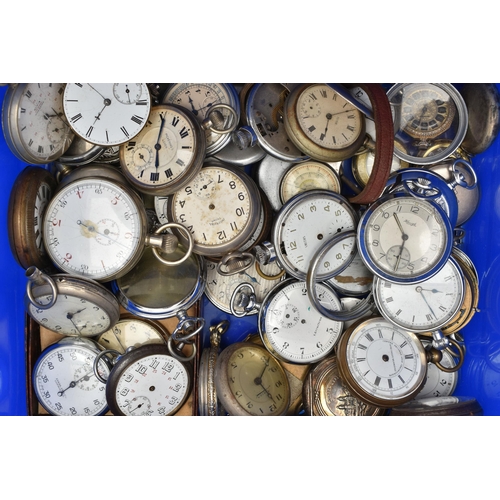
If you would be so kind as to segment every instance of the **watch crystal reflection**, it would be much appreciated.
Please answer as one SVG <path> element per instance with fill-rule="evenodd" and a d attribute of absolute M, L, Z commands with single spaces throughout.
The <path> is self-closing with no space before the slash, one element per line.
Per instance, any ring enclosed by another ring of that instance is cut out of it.
<path fill-rule="evenodd" d="M 175 313 L 178 305 L 189 299 L 197 287 L 200 280 L 200 268 L 196 256 L 192 254 L 186 261 L 179 265 L 173 266 L 166 266 L 156 259 L 151 248 L 147 247 L 139 263 L 129 272 L 116 281 L 121 293 L 126 299 L 128 303 L 132 303 L 136 306 L 154 311 L 162 311 Z M 169 255 L 169 260 L 178 260 L 186 253 L 180 244 L 176 251 Z"/>

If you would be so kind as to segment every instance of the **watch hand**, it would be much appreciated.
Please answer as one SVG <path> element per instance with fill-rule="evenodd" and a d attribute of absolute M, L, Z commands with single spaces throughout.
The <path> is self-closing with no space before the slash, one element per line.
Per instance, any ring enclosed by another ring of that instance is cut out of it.
<path fill-rule="evenodd" d="M 402 234 L 401 236 L 403 240 L 403 242 L 400 247 L 400 252 L 397 258 L 396 263 L 394 270 L 397 270 L 400 262 L 403 250 L 406 240 L 408 240 L 408 236 L 404 231 L 399 219 L 396 213 L 392 213 Z"/>
<path fill-rule="evenodd" d="M 122 347 L 124 353 L 126 351 L 126 347 L 122 344 L 116 333 L 114 328 L 113 327 L 112 332 L 120 346 Z"/>
<path fill-rule="evenodd" d="M 100 112 L 99 112 L 97 116 L 95 116 L 95 121 L 94 119 L 93 125 L 95 125 L 96 121 L 101 119 L 100 118 L 100 117 L 102 113 L 106 107 L 107 106 L 106 103 Z"/>
<path fill-rule="evenodd" d="M 77 224 L 87 228 L 90 233 L 94 233 L 98 235 L 106 238 L 113 241 L 114 243 L 118 243 L 121 247 L 127 248 L 127 246 L 120 242 L 116 240 L 114 240 L 109 236 L 107 234 L 98 232 L 95 228 L 94 226 L 89 226 L 85 224 L 81 221 L 77 219 Z M 114 234 L 116 233 L 111 233 Z"/>
<path fill-rule="evenodd" d="M 192 98 L 189 95 L 189 102 L 191 106 L 191 109 L 194 115 L 197 116 L 198 114 L 198 110 L 195 109 Z"/>
<path fill-rule="evenodd" d="M 104 102 L 109 101 L 110 101 L 110 100 L 106 98 L 96 89 L 92 86 L 93 85 L 88 84 L 89 87 L 97 93 L 103 98 Z"/>
<path fill-rule="evenodd" d="M 251 281 L 254 283 L 258 283 L 257 279 L 254 277 L 250 275 L 246 272 L 242 272 L 244 273 L 240 273 L 246 275 L 250 280 Z"/>
<path fill-rule="evenodd" d="M 422 291 L 421 287 L 417 287 L 416 289 L 417 293 L 418 291 L 422 297 L 427 305 L 433 316 L 437 319 L 437 318 L 433 310 Z"/>
<path fill-rule="evenodd" d="M 84 379 L 88 380 L 91 376 L 95 376 L 94 375 L 93 371 L 89 371 L 83 376 L 77 380 L 75 381 L 71 381 L 68 387 L 65 389 L 58 392 L 58 396 L 62 396 L 68 389 L 76 387 L 77 384 Z"/>
<path fill-rule="evenodd" d="M 162 113 L 159 114 L 161 122 L 161 123 L 158 135 L 157 142 L 154 147 L 155 147 L 156 152 L 155 161 L 155 167 L 158 168 L 159 166 L 159 151 L 161 148 L 160 139 L 165 123 L 165 119 Z"/>
<path fill-rule="evenodd" d="M 130 91 L 127 84 L 124 86 L 126 86 L 126 90 L 125 91 L 127 95 L 129 104 L 131 103 L 130 96 Z"/>
<path fill-rule="evenodd" d="M 425 291 L 426 291 L 434 293 L 442 293 L 444 292 L 436 289 L 423 289 L 423 288 L 420 290 Z"/>
<path fill-rule="evenodd" d="M 274 402 L 275 402 L 273 397 L 272 396 L 269 392 L 268 389 L 265 388 L 262 383 L 260 384 L 259 384 L 263 389 L 264 390 L 257 394 L 257 398 L 258 397 L 265 392 L 270 399 Z"/>

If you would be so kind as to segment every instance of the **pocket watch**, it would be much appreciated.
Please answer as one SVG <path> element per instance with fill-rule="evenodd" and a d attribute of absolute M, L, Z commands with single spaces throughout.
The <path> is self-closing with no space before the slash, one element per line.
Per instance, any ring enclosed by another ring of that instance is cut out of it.
<path fill-rule="evenodd" d="M 193 252 L 206 256 L 219 257 L 238 249 L 250 239 L 258 227 L 261 210 L 261 203 L 260 194 L 256 184 L 248 175 L 239 168 L 220 163 L 216 160 L 208 159 L 200 171 L 190 184 L 168 197 L 167 214 L 168 220 L 181 224 L 192 234 L 194 242 Z M 185 242 L 186 238 L 184 234 L 178 233 L 181 242 Z"/>
<path fill-rule="evenodd" d="M 238 122 L 240 118 L 240 106 L 238 93 L 234 85 L 227 83 L 176 83 L 168 87 L 162 99 L 163 104 L 175 104 L 190 111 L 200 123 L 208 117 L 213 107 L 219 104 L 223 104 L 229 106 L 235 110 L 235 117 L 224 108 L 218 108 L 221 114 L 220 119 L 225 126 L 220 128 L 228 128 L 227 126 L 232 121 Z M 206 130 L 206 151 L 207 155 L 213 155 L 230 143 L 231 139 L 231 134 L 220 134 Z"/>
<path fill-rule="evenodd" d="M 147 85 L 143 83 L 67 83 L 64 89 L 63 100 L 64 113 L 70 126 L 76 134 L 90 143 L 108 147 L 123 144 L 138 134 L 146 124 L 149 116 L 151 105 L 151 97 Z"/>
<path fill-rule="evenodd" d="M 327 190 L 311 190 L 297 195 L 284 204 L 276 216 L 272 230 L 272 242 L 276 251 L 276 256 L 280 266 L 289 274 L 298 279 L 305 279 L 311 259 L 318 248 L 327 240 L 337 234 L 355 230 L 358 222 L 358 214 L 342 195 Z M 350 233 L 350 237 L 345 239 L 323 258 L 317 277 L 319 281 L 326 280 L 345 269 L 350 263 L 357 252 L 355 234 Z"/>
<path fill-rule="evenodd" d="M 402 193 L 395 193 L 382 197 L 371 205 L 361 216 L 357 231 L 357 246 L 364 263 L 374 274 L 388 281 L 396 283 L 415 283 L 428 279 L 443 267 L 450 256 L 453 244 L 453 235 L 450 221 L 442 209 L 433 202 Z"/>
<path fill-rule="evenodd" d="M 305 84 L 295 87 L 285 101 L 284 112 L 284 122 L 285 128 L 291 140 L 298 148 L 313 159 L 325 161 L 339 161 L 351 157 L 361 146 L 365 139 L 365 122 L 363 114 L 328 85 L 316 83 L 318 84 Z"/>
<path fill-rule="evenodd" d="M 178 412 L 188 397 L 191 389 L 191 364 L 182 362 L 171 354 L 166 344 L 146 344 L 129 350 L 115 359 L 110 373 L 106 380 L 106 398 L 110 411 L 117 416 L 169 416 Z M 110 351 L 101 351 L 100 356 L 107 355 Z"/>
<path fill-rule="evenodd" d="M 284 370 L 277 360 L 264 348 L 251 342 L 237 342 L 226 347 L 218 356 L 215 369 L 215 382 L 217 395 L 226 411 L 232 416 L 278 416 L 283 415 L 287 412 L 290 401 L 290 390 L 288 380 Z"/>
<path fill-rule="evenodd" d="M 290 90 L 284 84 L 276 83 L 258 83 L 252 85 L 246 97 L 246 106 L 243 118 L 247 124 L 233 132 L 233 141 L 242 149 L 258 144 L 267 153 L 283 161 L 297 162 L 308 158 L 290 139 L 284 124 L 284 105 Z"/>
<path fill-rule="evenodd" d="M 331 355 L 321 361 L 312 367 L 305 380 L 303 386 L 303 406 L 306 414 L 312 416 L 371 416 L 384 415 L 384 410 L 373 405 L 365 403 L 349 392 L 339 375 L 336 356 Z"/>
<path fill-rule="evenodd" d="M 26 270 L 26 275 L 28 279 L 25 300 L 25 306 L 28 313 L 34 320 L 45 328 L 60 334 L 85 337 L 97 335 L 107 330 L 115 325 L 119 318 L 119 305 L 115 296 L 108 290 L 100 284 L 90 279 L 64 274 L 58 274 L 50 275 L 42 273 L 39 269 L 33 266 Z"/>
<path fill-rule="evenodd" d="M 106 147 L 90 143 L 79 136 L 75 136 L 70 146 L 66 151 L 57 161 L 58 164 L 76 166 L 82 166 L 97 160 L 106 150 Z"/>
<path fill-rule="evenodd" d="M 451 321 L 462 306 L 465 283 L 464 275 L 456 260 L 451 255 L 444 266 L 433 276 L 416 284 L 398 283 L 393 283 L 375 276 L 373 283 L 374 298 L 379 312 L 387 320 L 402 328 L 415 333 L 430 332 L 440 329 L 445 326 Z"/>
<path fill-rule="evenodd" d="M 63 114 L 63 105 L 62 96 L 64 89 L 64 83 L 20 83 L 9 86 L 5 94 L 2 110 L 2 125 L 6 143 L 14 155 L 25 162 L 32 164 L 46 164 L 58 159 L 70 146 L 74 136 Z"/>
<path fill-rule="evenodd" d="M 119 319 L 113 327 L 99 335 L 95 340 L 103 349 L 114 350 L 124 354 L 129 347 L 137 347 L 140 345 L 155 343 L 166 344 L 170 335 L 166 328 L 159 322 L 152 320 L 137 317 L 131 314 L 122 314 Z"/>
<path fill-rule="evenodd" d="M 106 413 L 108 409 L 105 394 L 105 384 L 96 378 L 93 367 L 96 358 L 100 352 L 98 345 L 90 339 L 66 337 L 45 349 L 37 360 L 32 372 L 33 386 L 38 400 L 42 406 L 49 414 L 59 416 L 97 416 Z M 110 366 L 102 359 L 96 367 L 101 377 L 107 377 L 110 372 Z"/>
<path fill-rule="evenodd" d="M 408 402 L 416 396 L 425 384 L 428 362 L 433 360 L 436 353 L 441 360 L 441 351 L 426 350 L 415 334 L 394 325 L 381 317 L 373 317 L 358 321 L 345 331 L 340 340 L 336 351 L 339 373 L 341 378 L 352 393 L 365 402 L 383 408 L 389 408 Z"/>
<path fill-rule="evenodd" d="M 168 234 L 159 235 L 166 228 L 162 226 L 152 234 L 147 234 L 147 216 L 143 202 L 124 180 L 118 181 L 119 172 L 112 167 L 102 166 L 96 170 L 91 164 L 74 170 L 60 183 L 59 188 L 49 203 L 45 212 L 43 227 L 45 246 L 52 261 L 58 268 L 68 273 L 92 278 L 98 281 L 109 281 L 127 273 L 139 260 L 146 244 L 161 247 L 172 241 Z M 155 255 L 159 255 L 155 247 Z"/>
<path fill-rule="evenodd" d="M 17 262 L 25 269 L 31 266 L 35 266 L 43 269 L 49 266 L 51 262 L 46 253 L 42 231 L 42 221 L 46 207 L 56 188 L 56 181 L 53 175 L 45 168 L 36 166 L 27 166 L 17 177 L 13 185 L 10 195 L 8 209 L 8 234 L 11 251 Z"/>
<path fill-rule="evenodd" d="M 242 272 L 227 275 L 223 275 L 218 272 L 218 265 L 213 262 L 206 262 L 207 272 L 205 294 L 212 303 L 221 310 L 229 314 L 231 313 L 230 304 L 231 298 L 234 290 L 239 284 L 247 282 L 252 284 L 256 295 L 257 301 L 262 302 L 267 293 L 279 282 L 286 278 L 285 272 L 274 262 L 265 265 L 261 265 L 255 260 L 251 267 Z M 250 314 L 257 314 L 257 309 Z"/>
<path fill-rule="evenodd" d="M 145 127 L 132 139 L 120 146 L 120 163 L 124 174 L 129 182 L 138 190 L 146 194 L 161 195 L 168 195 L 173 193 L 189 183 L 199 171 L 205 158 L 206 148 L 205 135 L 195 116 L 180 106 L 172 105 L 161 105 L 152 107 Z"/>
<path fill-rule="evenodd" d="M 387 93 L 393 113 L 395 138 L 402 143 L 405 151 L 401 151 L 396 143 L 393 152 L 401 159 L 415 165 L 426 165 L 437 163 L 451 155 L 460 146 L 466 135 L 468 123 L 468 110 L 463 98 L 453 85 L 444 83 L 400 83 L 392 86 Z M 435 150 L 433 155 L 424 155 L 434 144 L 438 140 L 443 138 L 451 139 L 450 145 L 442 150 Z"/>
<path fill-rule="evenodd" d="M 337 173 L 329 164 L 312 160 L 307 160 L 292 165 L 285 173 L 281 179 L 279 188 L 280 190 L 280 197 L 282 204 L 286 203 L 289 199 L 298 194 L 315 189 L 319 189 L 331 191 L 337 193 L 341 193 L 341 184 L 340 179 Z"/>
<path fill-rule="evenodd" d="M 261 303 L 257 303 L 252 285 L 248 283 L 242 283 L 234 290 L 231 302 L 231 310 L 233 315 L 238 316 L 246 315 L 254 309 L 258 309 L 259 334 L 265 347 L 279 360 L 294 364 L 309 364 L 314 363 L 327 356 L 335 347 L 343 328 L 343 322 L 328 319 L 317 312 L 310 302 L 305 282 L 293 278 L 289 278 L 277 284 L 267 295 Z M 316 283 L 316 291 L 319 301 L 328 309 L 340 311 L 341 305 L 336 293 L 326 283 Z"/>

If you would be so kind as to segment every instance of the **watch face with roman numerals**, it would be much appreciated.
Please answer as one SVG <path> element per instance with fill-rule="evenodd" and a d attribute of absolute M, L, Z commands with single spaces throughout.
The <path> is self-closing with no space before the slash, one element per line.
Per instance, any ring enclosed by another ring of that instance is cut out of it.
<path fill-rule="evenodd" d="M 136 136 L 145 125 L 151 109 L 151 99 L 146 83 L 67 83 L 64 91 L 63 102 L 64 112 L 67 120 L 74 132 L 90 143 L 105 146 L 112 146 L 122 144 Z"/>
<path fill-rule="evenodd" d="M 188 183 L 199 171 L 205 157 L 205 136 L 194 115 L 180 107 L 173 105 L 160 105 L 152 108 L 145 126 L 137 136 L 120 146 L 120 162 L 123 172 L 131 183 L 141 192 L 157 195 L 170 195 Z"/>

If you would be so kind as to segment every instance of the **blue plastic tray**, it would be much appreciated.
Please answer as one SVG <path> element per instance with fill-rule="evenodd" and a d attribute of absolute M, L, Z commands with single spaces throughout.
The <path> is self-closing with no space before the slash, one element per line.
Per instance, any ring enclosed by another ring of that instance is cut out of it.
<path fill-rule="evenodd" d="M 487 151 L 472 158 L 472 164 L 478 176 L 482 196 L 479 208 L 475 214 L 465 225 L 466 234 L 461 248 L 473 261 L 478 271 L 480 288 L 479 309 L 470 322 L 461 332 L 466 342 L 466 357 L 460 373 L 455 395 L 475 397 L 483 407 L 485 415 L 500 415 L 500 168 L 500 138 L 497 138 Z M 0 187 L 2 194 L 0 211 L 2 215 L 0 224 L 2 285 L 0 291 L 0 415 L 27 415 L 25 331 L 25 313 L 23 304 L 26 282 L 23 269 L 17 264 L 10 251 L 7 233 L 7 207 L 11 189 L 16 177 L 26 165 L 12 154 L 6 145 L 2 135 L 0 139 L 0 157 L 3 179 Z M 222 313 L 207 300 L 203 298 L 202 309 L 207 322 L 204 334 L 205 344 L 208 340 L 208 327 L 223 319 L 231 319 L 231 326 L 222 341 L 223 345 L 243 339 L 247 334 L 257 332 L 257 316 L 236 320 L 229 315 Z M 0 87 L 0 102 L 2 102 L 7 87 Z"/>

